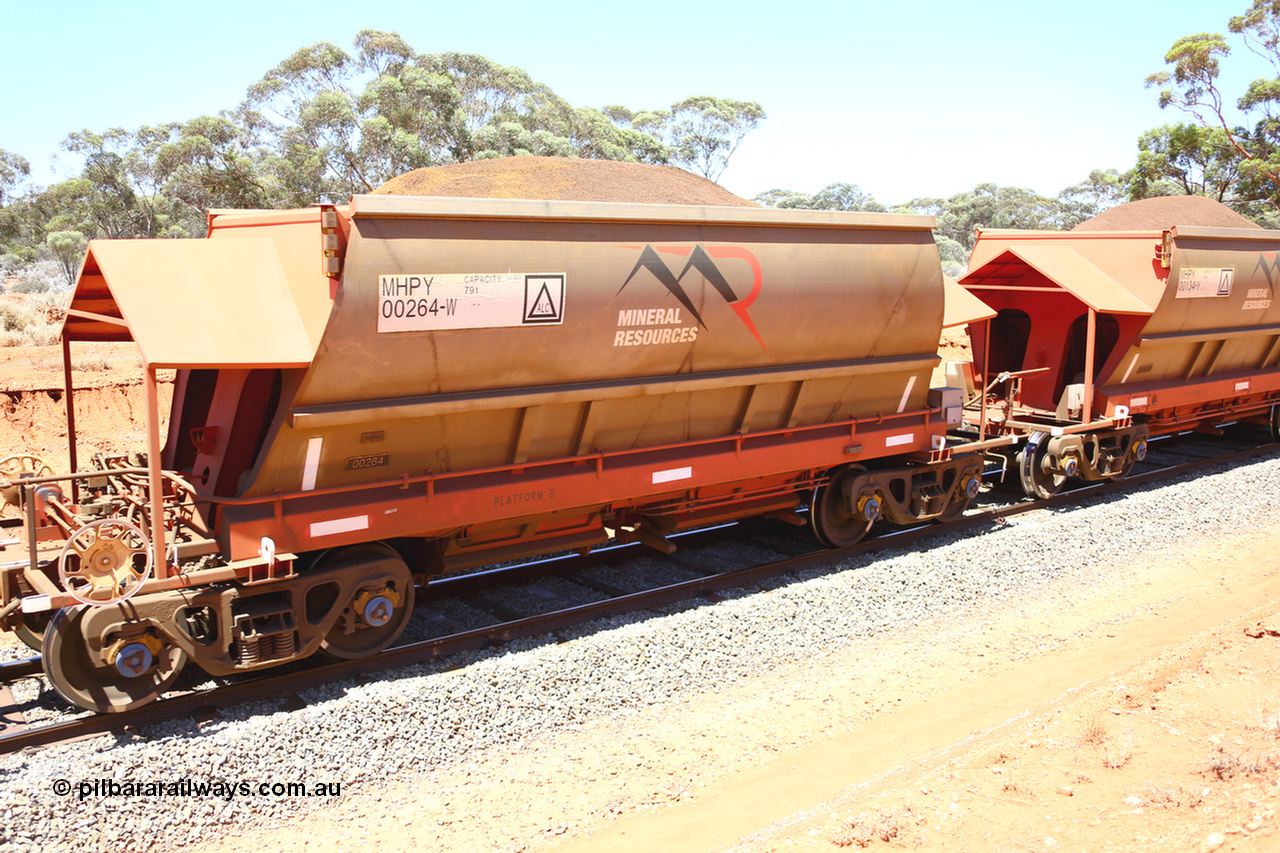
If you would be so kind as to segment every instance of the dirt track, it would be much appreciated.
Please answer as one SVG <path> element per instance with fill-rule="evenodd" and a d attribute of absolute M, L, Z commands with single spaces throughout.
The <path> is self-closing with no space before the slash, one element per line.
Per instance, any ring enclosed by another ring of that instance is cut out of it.
<path fill-rule="evenodd" d="M 813 661 L 771 670 L 728 690 L 709 685 L 701 698 L 479 754 L 464 766 L 396 781 L 376 797 L 352 797 L 322 820 L 286 827 L 240 827 L 216 849 L 228 851 L 264 844 L 283 850 L 329 849 L 336 841 L 379 849 L 556 851 L 560 853 L 818 849 L 1022 851 L 1276 850 L 1280 781 L 1280 562 L 1275 546 L 1280 519 L 1274 512 L 1248 536 L 1157 554 L 1098 588 L 1065 581 L 1032 599 L 996 604 L 970 621 L 925 624 L 883 635 L 853 655 L 815 653 Z"/>
<path fill-rule="evenodd" d="M 775 754 L 661 814 L 629 816 L 590 839 L 556 848 L 570 852 L 668 849 L 769 851 L 797 847 L 868 846 L 944 850 L 1076 850 L 1217 849 L 1276 850 L 1275 811 L 1280 802 L 1280 566 L 1272 532 L 1229 547 L 1206 543 L 1179 562 L 1166 555 L 1111 589 L 1090 591 L 1068 612 L 1016 605 L 974 635 L 956 638 L 953 626 L 925 626 L 944 640 L 933 659 L 910 662 L 895 658 L 892 639 L 881 650 L 885 665 L 871 703 L 863 685 L 844 681 L 838 661 L 818 679 L 797 685 L 794 675 L 778 685 L 773 706 L 797 722 Z M 732 733 L 744 747 L 758 734 L 748 724 Z"/>

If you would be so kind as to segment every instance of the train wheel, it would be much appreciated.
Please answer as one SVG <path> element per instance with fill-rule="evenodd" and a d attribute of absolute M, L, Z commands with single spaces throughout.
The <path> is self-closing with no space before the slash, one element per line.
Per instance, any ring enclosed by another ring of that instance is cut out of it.
<path fill-rule="evenodd" d="M 938 516 L 936 520 L 942 523 L 948 523 L 956 520 L 961 517 L 981 488 L 981 477 L 973 476 L 961 483 L 946 506 Z"/>
<path fill-rule="evenodd" d="M 1270 419 L 1270 434 L 1273 441 L 1280 442 L 1280 402 L 1272 407 Z"/>
<path fill-rule="evenodd" d="M 316 565 L 388 559 L 394 560 L 393 579 L 360 586 L 346 604 L 340 617 L 321 643 L 321 651 L 334 658 L 350 660 L 370 656 L 384 650 L 400 635 L 412 613 L 414 601 L 414 582 L 408 567 L 396 551 L 389 546 L 377 543 L 370 543 L 327 553 L 320 558 Z"/>
<path fill-rule="evenodd" d="M 1029 497 L 1040 499 L 1047 499 L 1055 495 L 1067 479 L 1065 475 L 1050 473 L 1044 470 L 1047 450 L 1042 444 L 1029 442 L 1018 454 L 1016 458 L 1020 480 L 1024 493 Z"/>
<path fill-rule="evenodd" d="M 1111 479 L 1116 480 L 1124 479 L 1130 474 L 1137 463 L 1145 460 L 1148 450 L 1148 441 L 1146 435 L 1139 435 L 1130 447 L 1120 469 Z"/>
<path fill-rule="evenodd" d="M 1110 479 L 1115 480 L 1122 480 L 1129 476 L 1136 464 L 1141 459 L 1145 458 L 1146 449 L 1145 442 L 1142 443 L 1142 452 L 1140 457 L 1132 451 L 1127 455 L 1120 468 Z"/>
<path fill-rule="evenodd" d="M 15 635 L 27 646 L 36 651 L 41 651 L 43 647 L 44 636 L 48 626 L 54 615 L 53 611 L 43 613 L 31 613 L 22 615 L 22 624 L 14 630 Z"/>
<path fill-rule="evenodd" d="M 117 641 L 105 652 L 102 661 L 90 652 L 82 628 L 83 619 L 92 608 L 83 605 L 59 610 L 51 620 L 44 638 L 43 668 L 56 692 L 66 700 L 84 709 L 101 713 L 118 713 L 142 706 L 161 696 L 176 680 L 187 660 L 183 650 L 149 633 Z"/>
<path fill-rule="evenodd" d="M 810 507 L 810 518 L 813 531 L 822 543 L 834 548 L 848 548 L 861 541 L 879 516 L 878 502 L 874 508 L 852 513 L 847 509 L 843 496 L 843 483 L 866 472 L 861 466 L 851 465 L 838 471 L 831 476 L 826 484 L 815 490 Z"/>

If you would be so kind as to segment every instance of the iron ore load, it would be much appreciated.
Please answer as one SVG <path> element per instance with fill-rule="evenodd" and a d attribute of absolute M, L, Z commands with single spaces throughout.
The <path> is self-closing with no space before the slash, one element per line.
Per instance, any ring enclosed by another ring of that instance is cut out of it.
<path fill-rule="evenodd" d="M 971 326 L 976 384 L 981 391 L 966 408 L 965 422 L 980 442 L 994 435 L 1017 436 L 1013 460 L 1026 493 L 1043 498 L 1054 493 L 1072 476 L 1094 481 L 1122 477 L 1145 455 L 1147 438 L 1190 429 L 1210 430 L 1228 420 L 1269 419 L 1272 437 L 1280 441 L 1280 303 L 1276 297 L 1280 266 L 1280 231 L 1178 225 L 1156 230 L 1049 232 L 980 231 L 967 274 L 958 282 L 997 312 L 995 318 Z"/>
<path fill-rule="evenodd" d="M 961 392 L 928 388 L 944 314 L 944 284 L 928 217 L 739 208 L 357 195 L 348 205 L 275 212 L 213 211 L 207 240 L 92 241 L 62 330 L 64 359 L 75 341 L 134 341 L 144 361 L 148 394 L 148 449 L 129 457 L 100 457 L 78 471 L 69 368 L 66 392 L 73 474 L 54 475 L 34 457 L 4 493 L 24 514 L 23 530 L 0 551 L 0 623 L 40 650 L 54 689 L 78 706 L 105 713 L 136 707 L 164 693 L 188 662 L 218 676 L 273 666 L 321 652 L 347 659 L 374 654 L 395 641 L 412 611 L 416 589 L 434 574 L 510 559 L 631 540 L 669 552 L 668 534 L 692 526 L 761 514 L 803 525 L 802 502 L 817 536 L 832 546 L 852 545 L 879 518 L 898 523 L 958 516 L 978 489 L 982 454 L 956 451 L 946 432 L 960 425 Z M 161 435 L 157 371 L 177 370 L 167 437 Z"/>

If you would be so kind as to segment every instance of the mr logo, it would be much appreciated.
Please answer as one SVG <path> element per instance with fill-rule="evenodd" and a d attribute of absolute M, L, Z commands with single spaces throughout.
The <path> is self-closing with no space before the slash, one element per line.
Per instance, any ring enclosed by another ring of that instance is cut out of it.
<path fill-rule="evenodd" d="M 1280 271 L 1280 253 L 1272 253 L 1269 258 L 1266 254 L 1260 253 L 1255 268 L 1255 272 L 1259 269 L 1261 269 L 1273 294 L 1277 291 L 1276 273 Z"/>
<path fill-rule="evenodd" d="M 692 269 L 698 272 L 723 298 L 763 348 L 767 349 L 747 310 L 758 298 L 762 284 L 762 271 L 759 263 L 753 254 L 744 248 L 729 246 L 658 246 L 645 245 L 638 261 L 618 292 L 620 294 L 641 270 L 646 270 L 655 278 L 684 306 L 703 328 L 708 328 L 681 282 Z M 745 298 L 739 299 L 712 258 L 745 261 L 751 268 L 753 276 L 752 290 Z M 674 275 L 659 254 L 682 255 L 688 259 L 679 275 Z"/>

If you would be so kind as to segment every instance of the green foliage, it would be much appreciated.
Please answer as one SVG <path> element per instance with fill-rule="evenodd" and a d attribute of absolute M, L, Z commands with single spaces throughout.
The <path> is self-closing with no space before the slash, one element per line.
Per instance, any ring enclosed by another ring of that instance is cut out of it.
<path fill-rule="evenodd" d="M 758 103 L 705 96 L 695 96 L 683 100 L 672 106 L 670 116 L 666 123 L 666 137 L 672 149 L 671 159 L 696 171 L 714 181 L 721 175 L 746 134 L 755 129 L 766 116 L 764 110 Z M 645 121 L 656 123 L 658 116 L 645 116 Z"/>
<path fill-rule="evenodd" d="M 61 265 L 68 286 L 74 283 L 81 262 L 84 256 L 88 242 L 84 235 L 77 231 L 58 231 L 48 235 L 46 242 Z"/>
<path fill-rule="evenodd" d="M 1135 168 L 1132 194 L 1134 199 L 1180 194 L 1212 196 L 1219 201 L 1226 201 L 1229 192 L 1239 181 L 1237 153 L 1223 130 L 1200 125 L 1181 123 L 1176 125 L 1166 125 L 1146 132 L 1140 137 L 1138 161 Z"/>
<path fill-rule="evenodd" d="M 781 208 L 884 212 L 887 209 L 872 196 L 856 185 L 847 183 L 831 183 L 811 196 L 791 190 L 773 189 L 760 194 L 753 199 L 757 204 Z"/>
<path fill-rule="evenodd" d="M 966 271 L 970 251 L 962 244 L 950 238 L 935 231 L 934 237 L 939 253 L 943 272 L 954 278 L 959 278 Z"/>
<path fill-rule="evenodd" d="M 1158 102 L 1162 108 L 1173 107 L 1193 116 L 1200 127 L 1213 132 L 1198 138 L 1184 130 L 1148 139 L 1155 130 L 1142 138 L 1147 144 L 1139 158 L 1140 190 L 1146 193 L 1155 181 L 1167 180 L 1189 193 L 1211 195 L 1239 206 L 1262 201 L 1280 210 L 1280 74 L 1254 80 L 1235 101 L 1235 105 L 1249 123 L 1240 127 L 1227 117 L 1228 96 L 1219 88 L 1222 64 L 1232 53 L 1226 37 L 1218 33 L 1199 33 L 1176 40 L 1164 59 L 1171 69 L 1148 76 L 1147 87 L 1159 87 Z M 1229 20 L 1229 31 L 1241 37 L 1248 49 L 1266 60 L 1274 73 L 1280 66 L 1280 3 L 1275 0 L 1254 0 L 1246 12 Z"/>
<path fill-rule="evenodd" d="M 934 215 L 936 219 L 935 234 L 948 239 L 963 247 L 966 254 L 973 249 L 976 228 L 1043 230 L 1057 230 L 1062 226 L 1061 208 L 1055 199 L 1046 198 L 1024 188 L 1001 187 L 991 183 L 984 183 L 967 192 L 954 195 L 946 199 L 934 198 L 921 198 L 910 201 L 903 207 L 914 212 Z"/>
<path fill-rule="evenodd" d="M 115 238 L 164 236 L 172 224 L 170 201 L 161 195 L 162 181 L 155 168 L 153 147 L 154 135 L 148 127 L 133 134 L 118 127 L 101 134 L 87 130 L 70 134 L 63 146 L 67 151 L 80 155 L 85 164 L 80 177 L 54 187 L 61 209 L 48 230 L 75 230 L 101 237 Z"/>
<path fill-rule="evenodd" d="M 298 208 L 325 201 L 340 203 L 415 168 L 472 160 L 528 154 L 666 163 L 675 158 L 713 176 L 720 175 L 744 136 L 765 117 L 758 104 L 707 97 L 685 99 L 668 110 L 574 107 L 524 70 L 468 53 L 419 54 L 396 33 L 367 29 L 357 33 L 352 53 L 330 43 L 317 43 L 295 51 L 248 88 L 244 102 L 233 110 L 158 125 L 71 133 L 61 146 L 83 164 L 78 175 L 47 187 L 25 188 L 29 163 L 0 149 L 0 252 L 24 269 L 56 264 L 57 271 L 39 275 L 72 280 L 88 238 L 202 237 L 208 209 Z"/>
<path fill-rule="evenodd" d="M 0 149 L 0 205 L 3 205 L 16 188 L 30 173 L 30 166 L 26 159 L 18 155 Z"/>
<path fill-rule="evenodd" d="M 1084 181 L 1065 189 L 1055 198 L 1041 196 L 1027 189 L 1003 187 L 988 183 L 947 198 L 918 198 L 897 207 L 895 211 L 932 215 L 936 222 L 934 233 L 945 273 L 958 277 L 964 271 L 979 228 L 1008 228 L 1038 230 L 1067 230 L 1110 207 L 1128 200 L 1134 173 L 1095 169 Z M 832 183 L 813 195 L 782 189 L 772 189 L 753 198 L 756 203 L 770 207 L 883 212 L 887 208 L 855 184 Z"/>
<path fill-rule="evenodd" d="M 219 116 L 204 116 L 184 122 L 142 129 L 137 133 L 164 197 L 175 204 L 170 216 L 182 223 L 182 230 L 193 237 L 203 232 L 206 210 L 213 208 L 262 208 L 272 206 L 282 195 L 278 184 L 264 167 L 264 153 L 254 144 L 253 135 L 241 116 L 225 113 Z"/>
<path fill-rule="evenodd" d="M 636 123 L 625 108 L 575 108 L 520 68 L 504 66 L 481 55 L 455 52 L 419 55 L 396 34 L 366 29 L 357 35 L 355 57 L 326 42 L 296 51 L 251 87 L 242 112 L 261 118 L 252 128 L 262 144 L 259 186 L 276 191 L 284 205 L 308 205 L 318 200 L 343 201 L 352 193 L 369 191 L 395 176 L 416 168 L 462 161 L 529 154 L 666 163 L 669 149 L 661 138 L 671 113 L 640 112 Z"/>
<path fill-rule="evenodd" d="M 797 191 L 778 188 L 774 188 L 761 193 L 754 197 L 752 201 L 761 206 L 783 208 L 799 208 L 806 207 L 812 196 Z"/>
<path fill-rule="evenodd" d="M 1085 180 L 1062 190 L 1055 199 L 1057 205 L 1056 228 L 1068 230 L 1110 208 L 1131 200 L 1136 174 L 1132 169 L 1123 173 L 1113 169 L 1093 170 Z"/>

